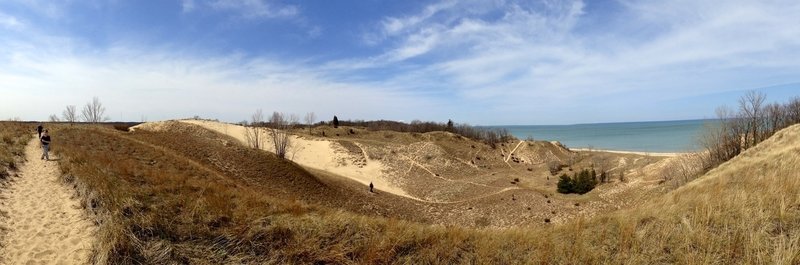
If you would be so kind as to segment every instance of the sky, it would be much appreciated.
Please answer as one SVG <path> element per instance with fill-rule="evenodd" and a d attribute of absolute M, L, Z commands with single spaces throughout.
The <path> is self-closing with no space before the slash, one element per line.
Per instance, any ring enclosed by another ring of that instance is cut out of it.
<path fill-rule="evenodd" d="M 713 118 L 715 108 L 721 105 L 735 106 L 737 97 L 750 89 L 765 91 L 768 102 L 783 102 L 800 94 L 800 0 L 726 1 L 666 0 L 520 1 L 506 0 L 416 1 L 344 0 L 331 1 L 255 0 L 1 0 L 0 5 L 0 119 L 45 120 L 52 114 L 60 115 L 68 104 L 80 108 L 96 96 L 106 107 L 106 114 L 114 121 L 150 121 L 197 116 L 233 122 L 245 120 L 258 109 L 303 115 L 313 111 L 320 120 L 340 119 L 453 121 L 478 125 L 563 124 Z"/>

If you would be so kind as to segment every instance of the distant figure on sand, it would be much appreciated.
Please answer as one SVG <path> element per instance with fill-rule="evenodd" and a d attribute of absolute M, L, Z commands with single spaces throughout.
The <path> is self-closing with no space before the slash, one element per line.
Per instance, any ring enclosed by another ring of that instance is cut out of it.
<path fill-rule="evenodd" d="M 51 139 L 49 135 L 47 130 L 44 130 L 44 132 L 41 137 L 40 139 L 42 146 L 43 153 L 41 159 L 45 159 L 49 161 L 49 156 L 48 151 L 49 153 L 49 144 L 51 143 Z"/>
<path fill-rule="evenodd" d="M 39 139 L 41 139 L 43 130 L 43 128 L 42 124 L 39 124 L 37 128 L 38 136 Z"/>
<path fill-rule="evenodd" d="M 374 186 L 372 182 L 370 182 L 369 186 L 370 192 L 374 192 L 373 191 Z"/>

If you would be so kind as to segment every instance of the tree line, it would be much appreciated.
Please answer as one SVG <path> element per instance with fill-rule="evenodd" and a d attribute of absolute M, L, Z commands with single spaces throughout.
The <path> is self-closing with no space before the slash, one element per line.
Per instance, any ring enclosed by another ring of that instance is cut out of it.
<path fill-rule="evenodd" d="M 717 107 L 716 114 L 719 122 L 714 125 L 709 125 L 700 139 L 700 144 L 707 153 L 705 157 L 704 170 L 709 170 L 724 162 L 729 160 L 748 149 L 767 139 L 781 129 L 800 123 L 800 97 L 795 97 L 785 103 L 774 103 L 766 104 L 766 96 L 763 92 L 749 91 L 738 100 L 738 108 L 734 110 L 728 106 Z"/>
<path fill-rule="evenodd" d="M 409 123 L 385 120 L 368 121 L 360 120 L 337 120 L 338 125 L 354 127 L 362 127 L 372 131 L 386 131 L 405 132 L 424 133 L 438 131 L 450 132 L 464 137 L 483 142 L 494 148 L 500 143 L 516 139 L 506 129 L 498 128 L 478 127 L 467 124 L 458 124 L 450 120 L 445 123 L 415 120 Z"/>

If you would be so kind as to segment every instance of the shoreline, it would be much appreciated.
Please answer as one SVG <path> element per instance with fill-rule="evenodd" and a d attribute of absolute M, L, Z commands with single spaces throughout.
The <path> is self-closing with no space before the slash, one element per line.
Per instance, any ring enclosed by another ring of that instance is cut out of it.
<path fill-rule="evenodd" d="M 647 156 L 668 157 L 672 157 L 679 156 L 685 154 L 690 154 L 686 152 L 649 152 L 635 151 L 613 150 L 596 149 L 580 148 L 569 148 L 569 150 L 579 152 L 602 152 L 620 154 L 631 154 Z"/>

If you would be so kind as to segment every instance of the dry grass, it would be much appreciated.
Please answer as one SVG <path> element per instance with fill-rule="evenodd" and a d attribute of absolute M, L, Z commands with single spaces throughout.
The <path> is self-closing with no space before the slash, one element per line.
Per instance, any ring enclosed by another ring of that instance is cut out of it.
<path fill-rule="evenodd" d="M 4 180 L 9 176 L 10 172 L 16 170 L 19 164 L 24 157 L 24 149 L 32 135 L 35 125 L 18 122 L 2 121 L 4 122 L 0 122 L 0 181 Z"/>
<path fill-rule="evenodd" d="M 590 219 L 579 219 L 560 225 L 545 228 L 489 230 L 424 225 L 384 218 L 361 215 L 274 197 L 215 167 L 205 168 L 206 161 L 156 144 L 168 145 L 147 136 L 134 139 L 119 132 L 101 128 L 68 128 L 60 131 L 62 168 L 83 192 L 88 207 L 95 210 L 103 223 L 101 245 L 95 256 L 95 262 L 118 264 L 158 264 L 181 263 L 211 264 L 232 263 L 445 264 L 656 264 L 663 263 L 698 264 L 800 264 L 800 157 L 800 125 L 784 131 L 687 185 L 633 209 L 601 215 Z"/>
<path fill-rule="evenodd" d="M 0 188 L 6 187 L 5 186 L 12 175 L 16 175 L 18 168 L 24 161 L 24 151 L 25 147 L 32 136 L 34 125 L 19 122 L 7 121 L 0 121 Z M 0 242 L 2 242 L 6 228 L 0 225 Z M 6 214 L 0 210 L 0 218 L 6 218 Z M 2 247 L 2 243 L 0 243 L 0 248 Z M 0 200 L 4 199 L 2 196 Z"/>

